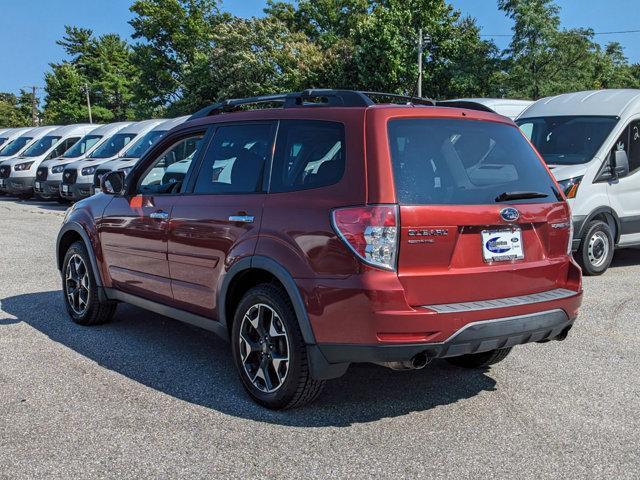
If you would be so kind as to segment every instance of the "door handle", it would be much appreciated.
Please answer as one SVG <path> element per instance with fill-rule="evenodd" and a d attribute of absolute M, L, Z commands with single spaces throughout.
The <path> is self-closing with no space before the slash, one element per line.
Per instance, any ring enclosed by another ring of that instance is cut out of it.
<path fill-rule="evenodd" d="M 231 215 L 233 216 L 229 216 L 229 221 L 232 222 L 249 223 L 253 223 L 254 221 L 254 216 L 246 215 Z"/>
<path fill-rule="evenodd" d="M 161 211 L 157 211 L 152 213 L 148 216 L 152 219 L 155 219 L 164 220 L 168 219 L 169 215 L 167 212 Z"/>

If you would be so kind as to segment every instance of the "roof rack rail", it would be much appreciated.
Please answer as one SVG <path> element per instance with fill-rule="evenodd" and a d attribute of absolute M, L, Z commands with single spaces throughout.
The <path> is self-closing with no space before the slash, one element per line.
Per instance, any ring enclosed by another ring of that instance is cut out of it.
<path fill-rule="evenodd" d="M 326 89 L 311 89 L 300 92 L 296 92 L 236 99 L 230 99 L 205 107 L 191 116 L 189 120 L 236 111 L 247 105 L 276 104 L 284 108 L 329 106 L 346 107 L 367 107 L 375 104 L 373 98 L 387 98 L 395 100 L 402 100 L 408 103 L 435 106 L 436 102 L 430 99 L 390 93 Z"/>

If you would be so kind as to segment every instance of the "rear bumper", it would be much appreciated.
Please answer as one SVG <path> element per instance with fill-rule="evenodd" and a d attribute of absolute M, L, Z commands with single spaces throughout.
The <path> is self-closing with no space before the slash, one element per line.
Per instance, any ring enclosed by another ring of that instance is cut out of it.
<path fill-rule="evenodd" d="M 424 353 L 431 358 L 445 358 L 511 347 L 522 344 L 552 340 L 565 334 L 574 322 L 562 308 L 546 311 L 516 316 L 472 322 L 467 324 L 443 342 L 431 343 L 387 344 L 364 345 L 350 344 L 321 344 L 317 346 L 329 364 L 335 364 L 362 362 L 379 363 L 401 361 L 408 361 L 418 354 Z"/>

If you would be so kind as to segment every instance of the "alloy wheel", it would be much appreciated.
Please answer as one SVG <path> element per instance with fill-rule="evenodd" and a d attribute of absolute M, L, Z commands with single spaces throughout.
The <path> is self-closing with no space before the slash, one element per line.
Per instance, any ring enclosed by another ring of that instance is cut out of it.
<path fill-rule="evenodd" d="M 241 360 L 245 373 L 253 385 L 262 392 L 271 393 L 279 389 L 285 381 L 289 369 L 290 351 L 290 344 L 288 334 L 284 323 L 274 309 L 265 304 L 257 304 L 250 307 L 245 314 L 242 320 L 239 337 L 239 351 Z"/>
<path fill-rule="evenodd" d="M 86 312 L 88 306 L 89 296 L 89 275 L 87 267 L 83 259 L 78 254 L 74 254 L 69 259 L 67 265 L 65 279 L 65 286 L 68 303 L 74 313 L 80 316 Z"/>

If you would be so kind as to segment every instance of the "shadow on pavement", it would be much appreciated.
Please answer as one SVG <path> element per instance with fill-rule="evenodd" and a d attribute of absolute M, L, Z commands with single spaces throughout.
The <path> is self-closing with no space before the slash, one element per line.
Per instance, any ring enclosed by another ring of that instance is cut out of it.
<path fill-rule="evenodd" d="M 622 267 L 635 266 L 640 265 L 640 248 L 624 248 L 616 250 L 611 264 L 610 268 Z"/>
<path fill-rule="evenodd" d="M 17 319 L 0 319 L 0 328 L 19 322 L 24 322 L 58 342 L 105 367 L 142 384 L 177 398 L 231 415 L 263 422 L 302 427 L 343 426 L 404 415 L 454 403 L 495 389 L 495 381 L 481 371 L 465 371 L 438 361 L 423 370 L 400 372 L 373 365 L 352 365 L 344 377 L 329 382 L 316 402 L 304 408 L 280 412 L 272 412 L 254 404 L 244 392 L 233 365 L 228 344 L 211 333 L 128 305 L 120 305 L 113 323 L 96 327 L 83 327 L 75 324 L 67 317 L 59 290 L 8 297 L 0 301 L 2 310 Z"/>
<path fill-rule="evenodd" d="M 23 200 L 16 197 L 2 195 L 0 198 L 0 203 L 13 203 L 26 205 L 38 208 L 42 210 L 55 211 L 64 212 L 71 205 L 66 203 L 62 204 L 59 203 L 55 200 L 42 200 L 35 198 L 36 197 L 27 200 Z"/>

